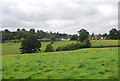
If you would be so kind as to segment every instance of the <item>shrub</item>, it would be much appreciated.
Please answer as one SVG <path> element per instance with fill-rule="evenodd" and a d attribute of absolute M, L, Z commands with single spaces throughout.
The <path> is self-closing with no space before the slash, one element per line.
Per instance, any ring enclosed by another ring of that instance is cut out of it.
<path fill-rule="evenodd" d="M 17 40 L 14 40 L 13 43 L 17 43 Z"/>
<path fill-rule="evenodd" d="M 51 44 L 54 44 L 54 41 L 51 41 Z"/>
<path fill-rule="evenodd" d="M 58 51 L 64 51 L 69 50 L 73 50 L 77 49 L 77 44 L 72 44 L 74 43 L 64 46 L 60 47 L 59 47 L 55 50 Z"/>
<path fill-rule="evenodd" d="M 39 51 L 40 51 L 41 45 L 41 44 L 37 39 L 35 36 L 31 36 L 22 41 L 20 49 L 21 53 L 35 53 Z"/>
<path fill-rule="evenodd" d="M 66 46 L 61 46 L 63 47 L 59 47 L 55 50 L 58 51 L 66 51 L 67 50 Z"/>
<path fill-rule="evenodd" d="M 55 50 L 57 51 L 61 51 L 74 50 L 84 48 L 88 48 L 92 45 L 91 44 L 89 40 L 86 40 L 86 41 L 79 43 L 76 44 L 72 43 L 68 45 L 59 47 Z"/>
<path fill-rule="evenodd" d="M 47 45 L 45 51 L 46 52 L 53 52 L 54 50 L 52 44 L 51 43 Z"/>

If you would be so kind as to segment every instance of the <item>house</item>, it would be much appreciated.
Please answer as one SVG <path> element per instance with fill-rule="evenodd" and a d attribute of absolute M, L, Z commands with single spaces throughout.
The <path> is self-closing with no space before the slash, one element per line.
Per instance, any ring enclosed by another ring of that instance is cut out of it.
<path fill-rule="evenodd" d="M 51 39 L 47 38 L 43 38 L 41 39 L 37 39 L 40 40 L 45 41 L 49 41 Z"/>
<path fill-rule="evenodd" d="M 102 40 L 103 38 L 103 37 L 99 35 L 94 35 L 92 38 L 92 35 L 90 35 L 88 36 L 90 40 Z"/>
<path fill-rule="evenodd" d="M 66 37 L 62 37 L 61 40 L 62 41 L 70 41 L 71 39 Z"/>

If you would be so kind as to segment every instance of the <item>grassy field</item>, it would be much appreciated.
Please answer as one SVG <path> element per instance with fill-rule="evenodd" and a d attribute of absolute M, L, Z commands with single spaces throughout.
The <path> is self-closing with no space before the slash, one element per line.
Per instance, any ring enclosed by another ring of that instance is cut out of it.
<path fill-rule="evenodd" d="M 11 43 L 5 43 L 3 44 L 2 45 L 2 54 L 5 54 L 3 55 L 8 54 L 20 54 L 19 47 L 20 49 L 20 43 L 15 43 L 17 44 Z M 93 47 L 94 46 L 101 46 L 99 45 L 105 46 L 118 45 L 118 40 L 92 40 L 91 42 Z M 57 41 L 59 42 L 54 42 L 53 46 L 55 50 L 58 46 L 62 46 L 73 43 L 76 43 L 76 41 Z M 42 42 L 41 52 L 44 52 L 45 48 L 48 43 L 51 43 L 49 42 Z"/>
<path fill-rule="evenodd" d="M 52 52 L 44 53 L 27 54 L 13 55 L 6 55 L 2 56 L 3 58 L 3 75 L 2 75 L 4 79 L 43 79 L 104 79 L 113 78 L 117 78 L 118 70 L 118 48 L 116 47 L 112 48 L 94 48 L 82 49 L 71 51 Z"/>
<path fill-rule="evenodd" d="M 117 42 L 120 42 L 120 40 L 93 40 L 91 42 L 93 47 L 94 46 L 101 46 L 99 45 L 106 46 L 112 46 L 120 44 L 120 43 Z"/>

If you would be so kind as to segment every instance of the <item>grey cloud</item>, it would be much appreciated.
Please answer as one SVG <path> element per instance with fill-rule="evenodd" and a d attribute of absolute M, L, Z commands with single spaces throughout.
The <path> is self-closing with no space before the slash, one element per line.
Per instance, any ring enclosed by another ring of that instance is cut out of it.
<path fill-rule="evenodd" d="M 117 27 L 117 5 L 117 0 L 110 2 L 107 0 L 95 2 L 94 0 L 90 0 L 92 1 L 92 3 L 86 0 L 84 3 L 82 0 L 65 0 L 67 1 L 61 0 L 51 0 L 51 2 L 46 2 L 49 0 L 34 0 L 30 1 L 28 0 L 24 0 L 27 2 L 23 2 L 15 0 L 12 2 L 8 0 L 3 0 L 8 2 L 2 7 L 3 11 L 3 18 L 2 25 L 3 29 L 8 28 L 12 30 L 12 28 L 14 28 L 13 31 L 15 28 L 22 27 L 29 29 L 29 28 L 42 29 L 48 31 L 54 31 L 52 32 L 58 31 L 64 33 L 64 32 L 73 34 L 76 33 L 77 33 L 77 31 L 84 27 L 90 31 L 91 32 L 99 33 L 103 33 L 107 31 L 114 26 Z M 103 13 L 99 11 L 98 6 L 102 6 L 103 5 L 109 5 L 113 7 L 114 9 L 112 13 L 108 16 L 104 15 Z M 33 3 L 31 2 L 34 1 Z"/>

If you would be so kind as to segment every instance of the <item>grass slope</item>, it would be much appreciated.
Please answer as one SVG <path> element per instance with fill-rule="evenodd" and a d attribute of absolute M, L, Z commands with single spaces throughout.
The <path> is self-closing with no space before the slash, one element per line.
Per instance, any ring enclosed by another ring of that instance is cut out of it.
<path fill-rule="evenodd" d="M 52 52 L 46 53 L 25 54 L 15 55 L 7 55 L 3 56 L 3 75 L 2 75 L 4 79 L 43 79 L 104 79 L 113 78 L 117 78 L 118 70 L 118 48 L 90 48 L 86 49 L 82 49 L 71 51 Z"/>
<path fill-rule="evenodd" d="M 17 44 L 11 43 L 5 43 L 3 44 L 2 45 L 2 54 L 19 54 L 20 53 L 19 49 L 20 47 L 20 43 L 15 43 Z M 100 45 L 105 46 L 118 45 L 118 40 L 92 40 L 91 42 L 93 47 L 94 46 L 102 46 Z M 57 41 L 56 43 L 55 41 L 53 45 L 54 49 L 55 49 L 60 46 L 62 46 L 73 43 L 76 43 L 76 41 Z M 41 51 L 39 52 L 44 52 L 46 45 L 50 43 L 51 42 L 42 42 L 42 44 Z"/>

